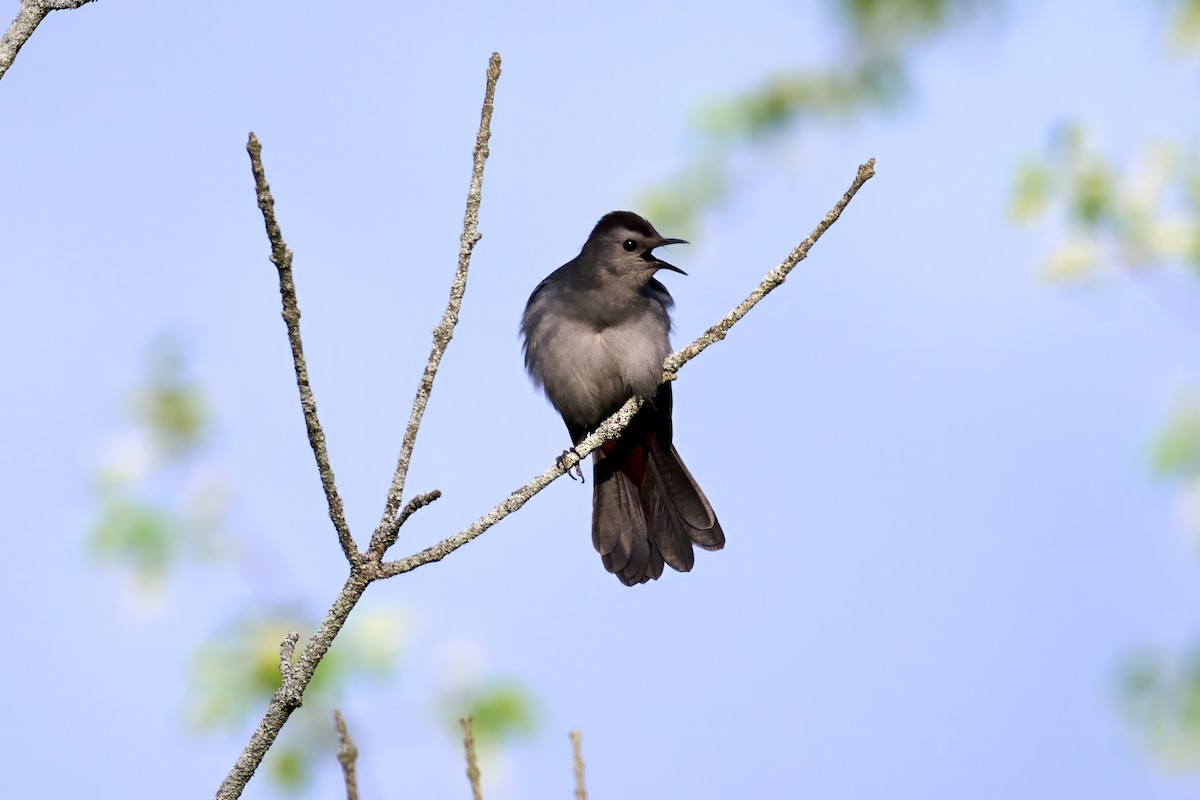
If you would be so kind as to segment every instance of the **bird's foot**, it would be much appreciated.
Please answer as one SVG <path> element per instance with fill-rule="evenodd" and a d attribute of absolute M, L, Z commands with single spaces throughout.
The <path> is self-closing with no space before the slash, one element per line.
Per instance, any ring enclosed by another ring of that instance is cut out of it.
<path fill-rule="evenodd" d="M 567 460 L 570 455 L 574 454 L 573 448 L 564 451 L 557 459 L 557 466 L 564 471 L 571 480 L 576 480 L 576 475 L 581 483 L 586 483 L 581 467 L 578 461 L 573 466 L 568 466 Z"/>

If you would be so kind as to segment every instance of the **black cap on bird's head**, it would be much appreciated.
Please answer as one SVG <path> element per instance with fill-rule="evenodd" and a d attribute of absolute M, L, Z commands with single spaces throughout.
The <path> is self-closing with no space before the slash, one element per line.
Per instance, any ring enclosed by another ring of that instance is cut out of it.
<path fill-rule="evenodd" d="M 658 258 L 652 251 L 657 247 L 673 244 L 687 244 L 686 240 L 662 237 L 646 219 L 631 211 L 613 211 L 603 216 L 596 224 L 583 248 L 584 252 L 591 251 L 595 254 L 639 259 L 654 270 L 666 269 L 685 275 L 684 271 Z"/>

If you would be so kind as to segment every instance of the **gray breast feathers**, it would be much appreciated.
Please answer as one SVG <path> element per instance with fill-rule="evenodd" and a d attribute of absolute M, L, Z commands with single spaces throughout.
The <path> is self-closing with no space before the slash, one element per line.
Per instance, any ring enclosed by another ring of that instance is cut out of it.
<path fill-rule="evenodd" d="M 640 294 L 637 311 L 612 324 L 599 324 L 586 313 L 577 316 L 583 298 L 573 297 L 569 303 L 557 302 L 551 287 L 540 287 L 531 299 L 522 323 L 526 367 L 532 377 L 544 390 L 551 403 L 570 425 L 589 428 L 599 423 L 629 397 L 652 395 L 660 380 L 663 362 L 670 351 L 669 339 L 670 321 L 666 308 L 657 297 Z"/>

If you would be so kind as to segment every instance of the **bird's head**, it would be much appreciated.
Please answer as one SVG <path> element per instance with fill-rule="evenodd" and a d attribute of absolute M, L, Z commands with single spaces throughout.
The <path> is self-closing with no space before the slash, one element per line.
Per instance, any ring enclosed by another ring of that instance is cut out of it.
<path fill-rule="evenodd" d="M 643 283 L 662 268 L 686 275 L 684 271 L 660 259 L 654 252 L 657 247 L 673 244 L 687 243 L 684 239 L 663 238 L 646 219 L 630 211 L 613 211 L 603 216 L 597 223 L 588 238 L 581 255 L 610 275 L 632 278 Z"/>

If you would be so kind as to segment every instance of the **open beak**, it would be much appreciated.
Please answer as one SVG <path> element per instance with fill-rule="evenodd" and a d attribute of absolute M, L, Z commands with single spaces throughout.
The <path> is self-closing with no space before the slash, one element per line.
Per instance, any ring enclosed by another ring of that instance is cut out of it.
<path fill-rule="evenodd" d="M 679 268 L 660 259 L 654 255 L 650 254 L 652 261 L 659 269 L 666 269 L 687 276 L 686 272 Z M 686 240 L 674 238 L 663 238 L 655 246 L 656 248 L 667 245 L 676 244 L 689 244 Z"/>

